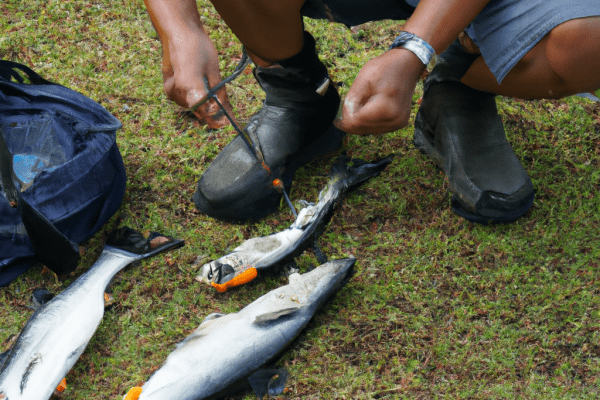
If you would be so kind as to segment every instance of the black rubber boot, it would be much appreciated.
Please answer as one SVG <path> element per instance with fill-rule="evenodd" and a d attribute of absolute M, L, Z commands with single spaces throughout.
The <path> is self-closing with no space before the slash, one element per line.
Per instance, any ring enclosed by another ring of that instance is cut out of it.
<path fill-rule="evenodd" d="M 339 108 L 340 98 L 333 85 L 329 85 L 327 71 L 315 52 L 315 40 L 305 31 L 303 48 L 300 53 L 288 59 L 279 61 L 277 66 L 267 68 L 255 67 L 254 75 L 267 95 L 262 109 L 251 118 L 244 131 L 254 147 L 260 149 L 264 158 L 264 164 L 240 134 L 222 150 L 199 180 L 194 202 L 200 211 L 216 219 L 233 222 L 241 222 L 260 219 L 277 210 L 282 195 L 273 185 L 274 180 L 281 179 L 287 191 L 291 189 L 293 178 L 297 169 L 318 157 L 340 149 L 344 133 L 334 128 L 332 122 Z"/>
<path fill-rule="evenodd" d="M 506 138 L 502 122 L 496 109 L 495 95 L 472 89 L 459 81 L 477 56 L 462 52 L 458 39 L 442 56 L 425 83 L 425 90 L 422 103 L 416 117 L 413 141 L 417 148 L 429 155 L 448 177 L 453 211 L 469 220 L 484 224 L 491 222 L 511 222 L 523 215 L 531 207 L 534 197 L 533 184 Z"/>

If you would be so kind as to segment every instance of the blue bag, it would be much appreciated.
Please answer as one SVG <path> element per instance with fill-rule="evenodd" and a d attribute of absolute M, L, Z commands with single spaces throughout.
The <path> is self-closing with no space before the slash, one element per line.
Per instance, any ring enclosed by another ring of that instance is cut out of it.
<path fill-rule="evenodd" d="M 0 59 L 0 286 L 5 286 L 36 262 L 41 262 L 58 274 L 70 272 L 76 267 L 79 255 L 77 244 L 91 237 L 119 208 L 124 194 L 126 179 L 123 162 L 116 143 L 116 132 L 122 124 L 104 108 L 90 99 L 72 90 L 44 79 L 26 66 Z M 24 74 L 30 83 L 25 83 Z"/>

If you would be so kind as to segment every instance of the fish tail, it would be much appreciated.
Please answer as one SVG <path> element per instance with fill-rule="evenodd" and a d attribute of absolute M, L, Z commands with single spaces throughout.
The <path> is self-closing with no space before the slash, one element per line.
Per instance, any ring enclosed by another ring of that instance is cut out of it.
<path fill-rule="evenodd" d="M 142 259 L 147 258 L 164 251 L 174 248 L 180 247 L 184 245 L 184 241 L 180 240 L 154 232 L 150 234 L 146 239 L 142 233 L 128 227 L 122 227 L 110 233 L 106 241 L 106 245 L 126 251 L 139 256 L 138 259 Z"/>
<path fill-rule="evenodd" d="M 138 400 L 138 399 L 142 392 L 142 388 L 140 387 L 133 387 L 133 388 L 129 390 L 129 391 L 123 398 L 123 400 Z"/>
<path fill-rule="evenodd" d="M 213 286 L 219 293 L 223 293 L 229 288 L 245 284 L 256 278 L 258 274 L 256 268 L 252 267 L 245 270 L 241 273 L 223 284 L 218 284 L 211 281 L 211 286 Z"/>

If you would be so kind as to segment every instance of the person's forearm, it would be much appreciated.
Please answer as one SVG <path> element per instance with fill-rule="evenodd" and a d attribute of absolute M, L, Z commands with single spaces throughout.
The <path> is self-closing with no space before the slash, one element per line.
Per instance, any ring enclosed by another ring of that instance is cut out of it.
<path fill-rule="evenodd" d="M 200 18 L 195 0 L 144 0 L 144 1 L 153 24 L 164 46 L 167 42 L 177 40 L 177 36 L 190 32 L 199 31 L 205 34 Z"/>
<path fill-rule="evenodd" d="M 438 55 L 444 51 L 475 18 L 486 6 L 490 0 L 421 0 L 413 14 L 402 29 L 405 31 L 415 34 L 430 44 Z"/>

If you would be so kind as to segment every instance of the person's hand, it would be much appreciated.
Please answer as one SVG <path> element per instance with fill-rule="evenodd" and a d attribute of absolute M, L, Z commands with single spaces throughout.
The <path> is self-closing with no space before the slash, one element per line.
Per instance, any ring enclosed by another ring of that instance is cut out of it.
<path fill-rule="evenodd" d="M 205 86 L 204 77 L 208 79 L 209 88 L 212 88 L 221 81 L 217 52 L 208 35 L 200 28 L 199 32 L 188 33 L 172 40 L 166 46 L 163 42 L 163 59 L 162 68 L 164 88 L 168 98 L 183 107 L 189 109 L 207 94 Z M 195 114 L 201 122 L 211 128 L 219 128 L 229 124 L 228 120 L 214 100 L 210 100 L 196 109 Z M 224 87 L 217 94 L 217 98 L 225 107 L 229 114 L 233 119 L 233 112 Z"/>
<path fill-rule="evenodd" d="M 344 100 L 341 115 L 334 122 L 336 127 L 347 133 L 360 135 L 386 133 L 405 127 L 409 122 L 412 98 L 417 82 L 424 68 L 420 60 L 411 52 L 401 48 L 397 48 L 386 52 L 382 55 L 372 59 L 363 66 L 352 85 Z"/>

